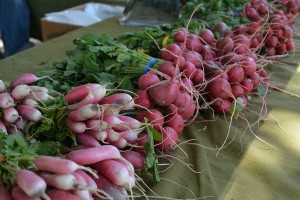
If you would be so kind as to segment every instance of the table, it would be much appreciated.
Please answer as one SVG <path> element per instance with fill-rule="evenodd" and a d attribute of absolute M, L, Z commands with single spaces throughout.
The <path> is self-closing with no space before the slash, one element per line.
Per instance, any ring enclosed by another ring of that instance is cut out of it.
<path fill-rule="evenodd" d="M 186 128 L 181 136 L 180 141 L 193 140 L 194 145 L 182 143 L 172 154 L 178 159 L 170 158 L 174 164 L 170 169 L 162 173 L 162 181 L 156 184 L 149 183 L 150 188 L 156 193 L 147 192 L 149 196 L 161 195 L 163 199 L 173 198 L 178 199 L 195 199 L 195 197 L 207 199 L 234 200 L 293 200 L 300 199 L 300 98 L 289 95 L 279 91 L 271 91 L 266 100 L 268 111 L 264 120 L 260 122 L 259 127 L 254 129 L 256 135 L 273 146 L 267 145 L 256 138 L 247 130 L 244 122 L 240 120 L 234 120 L 227 139 L 226 147 L 219 151 L 217 150 L 223 143 L 228 132 L 228 121 L 224 120 L 224 116 L 216 116 L 214 121 L 202 122 L 201 118 Z M 8 82 L 20 74 L 27 72 L 34 72 L 44 69 L 54 61 L 59 61 L 65 57 L 65 51 L 72 48 L 72 40 L 77 37 L 89 32 L 101 34 L 106 33 L 115 36 L 125 31 L 140 29 L 140 27 L 127 27 L 118 25 L 117 18 L 113 18 L 90 27 L 82 28 L 40 45 L 0 61 L 0 78 Z M 300 52 L 300 47 L 287 58 L 279 59 L 266 68 L 271 74 L 270 84 L 278 85 L 285 90 L 300 96 Z M 252 124 L 258 118 L 252 113 L 248 119 Z M 257 98 L 253 98 L 250 103 L 258 105 L 262 102 Z M 295 35 L 295 43 L 300 46 L 300 37 Z M 200 116 L 205 115 L 200 112 Z M 185 162 L 191 165 L 183 164 Z"/>

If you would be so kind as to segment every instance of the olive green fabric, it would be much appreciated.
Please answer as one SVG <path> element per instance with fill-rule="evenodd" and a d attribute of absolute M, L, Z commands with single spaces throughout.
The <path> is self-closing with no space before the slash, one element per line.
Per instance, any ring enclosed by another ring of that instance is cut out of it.
<path fill-rule="evenodd" d="M 228 115 L 225 120 L 223 115 L 214 117 L 210 114 L 200 112 L 201 117 L 185 129 L 180 138 L 180 146 L 174 151 L 164 153 L 168 156 L 168 160 L 160 160 L 160 170 L 167 170 L 161 174 L 162 179 L 160 183 L 154 184 L 150 181 L 146 181 L 154 193 L 147 192 L 149 197 L 158 195 L 164 199 L 172 198 L 181 199 L 193 199 L 197 198 L 225 200 L 300 200 L 300 98 L 279 91 L 271 90 L 266 99 L 267 111 L 263 108 L 262 113 L 265 119 L 256 124 L 259 114 L 251 111 L 245 111 L 248 121 L 252 127 L 253 133 L 248 130 L 244 119 L 234 119 L 227 138 L 226 137 L 229 129 L 230 119 Z M 0 61 L 0 78 L 9 81 L 24 72 L 33 72 L 50 66 L 53 61 L 60 61 L 64 56 L 65 51 L 72 48 L 72 40 L 77 37 L 89 32 L 100 33 L 107 33 L 113 36 L 125 31 L 133 30 L 135 28 L 119 26 L 116 18 L 89 27 L 80 29 L 13 56 Z M 270 83 L 300 96 L 300 68 L 298 64 L 300 60 L 300 53 L 299 48 L 287 58 L 279 58 L 266 68 L 271 75 Z M 261 99 L 252 97 L 249 108 L 253 108 L 257 113 L 263 104 Z M 300 46 L 300 37 L 295 37 L 296 44 Z M 219 149 L 226 139 L 226 145 Z M 166 164 L 174 164 L 169 168 Z M 152 177 L 146 176 L 145 181 Z M 188 140 L 191 144 L 186 144 Z"/>

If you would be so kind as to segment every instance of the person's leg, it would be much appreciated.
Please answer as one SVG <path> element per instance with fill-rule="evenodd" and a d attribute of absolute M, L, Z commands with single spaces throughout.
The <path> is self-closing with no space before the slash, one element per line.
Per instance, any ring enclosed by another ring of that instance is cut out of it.
<path fill-rule="evenodd" d="M 26 0 L 0 0 L 0 28 L 3 42 L 4 46 L 4 57 L 9 56 L 17 52 L 25 46 L 29 41 L 29 8 Z"/>

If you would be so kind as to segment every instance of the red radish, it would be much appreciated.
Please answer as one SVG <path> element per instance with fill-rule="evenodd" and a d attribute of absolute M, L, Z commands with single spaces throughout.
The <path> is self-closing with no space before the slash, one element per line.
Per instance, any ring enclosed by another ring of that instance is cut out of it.
<path fill-rule="evenodd" d="M 177 44 L 168 44 L 166 47 L 161 49 L 160 52 L 161 50 L 161 55 L 163 59 L 164 60 L 169 61 L 173 61 L 177 58 L 182 54 L 181 49 Z"/>
<path fill-rule="evenodd" d="M 220 22 L 216 24 L 213 30 L 215 32 L 217 32 L 221 34 L 222 35 L 226 33 L 224 32 L 226 32 L 228 27 L 227 26 L 224 22 Z"/>
<path fill-rule="evenodd" d="M 265 69 L 262 68 L 258 70 L 258 73 L 261 78 L 261 81 L 264 83 L 268 82 L 269 76 L 269 75 Z"/>
<path fill-rule="evenodd" d="M 148 119 L 148 123 L 152 124 L 154 129 L 159 130 L 161 129 L 159 128 L 163 125 L 164 121 L 164 117 L 160 111 L 156 109 L 150 109 L 146 111 L 144 111 L 140 113 L 136 116 L 136 119 L 141 122 L 144 122 L 144 118 L 146 118 Z"/>
<path fill-rule="evenodd" d="M 198 34 L 198 36 L 202 39 L 201 41 L 206 44 L 212 44 L 215 38 L 213 32 L 211 30 L 207 29 L 205 29 L 201 30 Z"/>
<path fill-rule="evenodd" d="M 39 176 L 35 173 L 31 171 L 26 169 L 23 169 L 19 171 L 16 176 L 16 182 L 17 184 L 28 196 L 33 197 L 42 197 L 45 199 L 50 200 L 50 198 L 46 195 L 45 191 L 47 186 L 45 181 Z"/>
<path fill-rule="evenodd" d="M 287 51 L 291 51 L 291 50 L 295 49 L 295 45 L 293 40 L 292 39 L 288 39 L 286 43 L 286 49 Z"/>
<path fill-rule="evenodd" d="M 244 34 L 245 30 L 245 28 L 243 24 L 237 24 L 239 25 L 235 25 L 232 29 L 232 32 L 236 35 L 240 34 Z"/>
<path fill-rule="evenodd" d="M 107 136 L 105 140 L 106 142 L 111 143 L 118 141 L 120 137 L 120 133 L 117 132 L 112 129 L 107 129 L 106 132 Z"/>
<path fill-rule="evenodd" d="M 188 105 L 193 102 L 193 97 L 192 99 L 191 93 L 185 92 L 178 92 L 178 94 L 174 101 L 171 103 L 173 104 L 178 108 L 183 108 L 187 105 Z"/>
<path fill-rule="evenodd" d="M 91 91 L 94 98 L 94 103 L 98 103 L 106 94 L 106 87 L 100 85 L 100 86 L 97 87 L 93 89 L 93 87 Z"/>
<path fill-rule="evenodd" d="M 38 81 L 38 80 L 43 78 L 44 77 L 39 78 L 33 74 L 31 73 L 25 73 L 21 75 L 15 79 L 10 83 L 10 88 L 13 89 L 17 86 L 20 85 L 25 84 L 27 85 L 35 82 Z"/>
<path fill-rule="evenodd" d="M 83 145 L 85 145 L 93 147 L 101 146 L 101 144 L 92 136 L 86 133 L 78 133 L 77 132 L 76 137 L 77 142 Z"/>
<path fill-rule="evenodd" d="M 287 52 L 285 43 L 282 43 L 280 44 L 275 48 L 276 52 L 278 55 L 282 55 L 286 53 Z"/>
<path fill-rule="evenodd" d="M 0 199 L 3 200 L 13 200 L 12 195 L 11 197 L 10 191 L 3 186 L 0 186 Z"/>
<path fill-rule="evenodd" d="M 25 105 L 18 105 L 17 104 L 16 109 L 21 117 L 25 118 L 26 120 L 33 121 L 35 122 L 40 120 L 42 118 L 42 114 L 41 113 L 38 109 Z"/>
<path fill-rule="evenodd" d="M 159 149 L 166 150 L 173 149 L 175 147 L 178 142 L 178 135 L 176 131 L 173 128 L 169 127 L 163 127 L 161 130 L 162 138 L 163 138 L 162 142 L 159 142 L 157 146 Z"/>
<path fill-rule="evenodd" d="M 230 107 L 232 102 L 230 100 L 226 99 L 217 99 L 213 102 L 212 106 L 215 112 L 218 113 L 229 113 Z"/>
<path fill-rule="evenodd" d="M 187 79 L 192 79 L 194 77 L 196 70 L 196 68 L 194 64 L 188 61 L 182 66 L 181 71 L 183 72 L 183 76 L 189 78 Z"/>
<path fill-rule="evenodd" d="M 143 154 L 144 155 L 146 155 L 146 150 L 145 152 L 144 146 L 148 141 L 148 137 L 146 133 L 145 132 L 141 132 L 143 133 L 140 133 L 134 143 L 135 145 L 136 146 L 131 149 L 133 150 Z"/>
<path fill-rule="evenodd" d="M 233 52 L 228 52 L 230 53 L 227 53 L 220 58 L 221 63 L 226 65 L 229 64 L 235 64 L 239 61 L 241 56 Z"/>
<path fill-rule="evenodd" d="M 134 100 L 135 104 L 136 104 L 145 108 L 150 108 L 152 104 L 151 100 L 148 94 L 145 90 L 140 90 L 136 93 L 136 97 L 135 95 Z"/>
<path fill-rule="evenodd" d="M 210 93 L 213 97 L 227 99 L 231 97 L 232 90 L 231 89 L 230 83 L 226 80 L 221 78 L 217 78 L 208 83 L 208 89 Z"/>
<path fill-rule="evenodd" d="M 96 130 L 92 130 L 86 133 L 83 134 L 87 134 L 94 138 L 98 141 L 99 141 L 103 142 L 107 137 L 107 131 Z"/>
<path fill-rule="evenodd" d="M 186 77 L 183 77 L 180 79 L 182 83 L 180 85 L 180 91 L 192 91 L 193 89 L 193 81 L 190 79 Z M 199 70 L 201 69 L 196 69 L 198 70 L 196 72 Z M 195 77 L 198 78 L 200 77 Z M 194 74 L 196 75 L 196 73 Z M 198 76 L 200 76 L 199 74 Z"/>
<path fill-rule="evenodd" d="M 255 89 L 259 86 L 261 81 L 261 77 L 259 76 L 257 72 L 255 72 L 249 77 L 252 81 L 253 85 L 253 89 Z"/>
<path fill-rule="evenodd" d="M 186 40 L 186 49 L 188 49 L 190 51 L 194 51 L 200 53 L 202 49 L 202 45 L 200 40 L 198 36 L 193 34 L 191 34 L 191 36 L 190 34 Z"/>
<path fill-rule="evenodd" d="M 107 130 L 107 129 L 111 128 L 111 125 L 104 121 L 100 119 L 89 119 L 85 121 L 85 122 L 87 129 L 101 131 Z"/>
<path fill-rule="evenodd" d="M 254 59 L 248 56 L 246 56 L 241 59 L 241 63 L 245 76 L 250 76 L 255 72 L 257 67 L 256 63 Z"/>
<path fill-rule="evenodd" d="M 0 120 L 0 132 L 2 132 L 7 133 L 7 129 L 5 125 L 1 119 Z"/>
<path fill-rule="evenodd" d="M 214 71 L 212 75 L 212 78 L 217 78 L 215 77 L 221 78 L 227 80 L 228 80 L 228 75 L 224 70 L 220 69 L 219 69 L 215 71 Z"/>
<path fill-rule="evenodd" d="M 6 91 L 6 87 L 5 83 L 1 80 L 0 81 L 0 93 L 2 93 Z"/>
<path fill-rule="evenodd" d="M 20 187 L 16 186 L 14 186 L 11 191 L 12 196 L 11 199 L 12 200 L 40 200 L 40 198 L 38 197 L 31 197 L 26 194 Z M 0 199 L 2 200 L 2 198 Z M 5 200 L 4 198 L 3 200 Z"/>
<path fill-rule="evenodd" d="M 79 198 L 70 192 L 68 191 L 67 191 L 53 188 L 48 190 L 47 189 L 47 193 L 51 199 L 52 200 L 80 200 Z"/>
<path fill-rule="evenodd" d="M 267 37 L 265 41 L 265 45 L 268 47 L 276 47 L 278 43 L 278 37 L 274 36 L 276 35 L 272 35 L 268 37 Z"/>
<path fill-rule="evenodd" d="M 99 178 L 100 179 L 95 179 L 95 181 L 97 185 L 98 189 L 102 190 L 107 194 L 109 195 L 108 199 L 125 200 L 127 200 L 128 194 L 127 196 L 126 190 L 122 190 L 125 188 L 116 185 L 114 184 L 106 177 L 100 173 L 98 174 Z"/>
<path fill-rule="evenodd" d="M 193 116 L 196 109 L 196 106 L 194 102 L 191 102 L 191 103 L 185 106 L 184 108 L 178 109 L 178 114 L 182 116 L 183 119 L 186 120 Z"/>
<path fill-rule="evenodd" d="M 79 184 L 73 174 L 53 174 L 45 172 L 40 173 L 40 175 L 43 179 L 44 179 L 48 186 L 50 186 L 54 187 L 58 189 L 67 190 L 84 189 L 84 186 Z"/>
<path fill-rule="evenodd" d="M 135 104 L 133 99 L 129 94 L 125 93 L 117 93 L 110 96 L 107 96 L 103 98 L 102 99 L 99 103 L 100 104 L 115 104 L 119 105 L 121 110 L 128 110 L 133 109 Z"/>
<path fill-rule="evenodd" d="M 184 126 L 184 121 L 181 115 L 177 114 L 172 114 L 168 116 L 167 115 L 164 126 L 170 127 L 174 129 L 178 134 L 181 134 L 183 130 Z"/>
<path fill-rule="evenodd" d="M 101 86 L 101 85 L 93 83 L 89 83 L 87 84 L 78 86 L 68 91 L 68 92 L 65 96 L 65 101 L 68 103 L 73 103 L 79 101 L 80 101 L 87 96 L 92 89 Z"/>
<path fill-rule="evenodd" d="M 143 154 L 140 153 L 136 151 L 130 150 L 126 151 L 121 152 L 122 157 L 123 157 L 132 164 L 135 170 L 141 170 L 144 165 L 145 161 L 145 159 L 143 155 Z"/>
<path fill-rule="evenodd" d="M 228 81 L 231 83 L 239 83 L 243 80 L 245 75 L 244 76 L 244 71 L 242 67 L 238 65 L 234 65 L 230 67 L 227 73 L 228 75 Z"/>
<path fill-rule="evenodd" d="M 24 85 L 19 85 L 17 86 L 12 90 L 10 94 L 14 100 L 19 101 L 21 100 L 27 96 L 28 96 L 31 91 L 29 87 L 30 86 Z"/>
<path fill-rule="evenodd" d="M 180 28 L 182 29 L 176 31 L 173 37 L 175 42 L 177 43 L 181 43 L 184 42 L 187 36 L 188 30 L 183 28 Z"/>
<path fill-rule="evenodd" d="M 168 76 L 172 78 L 173 77 L 178 76 L 179 72 L 179 68 L 172 62 L 168 61 L 164 61 L 163 63 L 159 65 L 158 70 L 159 71 Z"/>
<path fill-rule="evenodd" d="M 247 31 L 246 29 L 247 34 L 252 35 L 255 33 L 257 33 L 261 26 L 260 23 L 256 22 L 250 22 L 247 27 Z"/>
<path fill-rule="evenodd" d="M 94 104 L 87 104 L 74 111 L 69 112 L 68 115 L 72 120 L 77 121 L 83 121 L 89 119 L 97 114 L 99 110 L 100 109 L 98 105 Z"/>
<path fill-rule="evenodd" d="M 226 52 L 231 52 L 233 50 L 234 46 L 234 42 L 232 38 L 228 37 L 225 37 L 217 41 L 217 45 L 218 49 L 219 49 Z"/>
<path fill-rule="evenodd" d="M 73 120 L 68 117 L 65 120 L 66 124 L 71 131 L 75 133 L 81 133 L 85 132 L 87 128 L 85 123 L 84 122 L 76 121 Z"/>
<path fill-rule="evenodd" d="M 112 159 L 107 159 L 109 160 L 104 160 L 100 162 L 95 163 L 93 166 L 94 170 L 95 169 L 108 179 L 114 184 L 120 186 L 129 186 L 129 188 L 131 188 L 129 184 L 129 172 L 127 168 L 122 164 Z"/>
<path fill-rule="evenodd" d="M 212 50 L 211 46 L 207 45 L 203 45 L 202 54 L 203 59 L 206 61 L 211 61 L 215 60 L 216 56 L 216 53 Z"/>
<path fill-rule="evenodd" d="M 3 113 L 5 121 L 11 123 L 12 123 L 16 122 L 19 117 L 19 114 L 17 110 L 13 107 L 11 107 L 3 109 Z"/>
<path fill-rule="evenodd" d="M 243 86 L 245 93 L 245 94 L 249 94 L 253 89 L 253 84 L 251 79 L 247 78 L 245 78 L 241 83 L 242 87 Z"/>
<path fill-rule="evenodd" d="M 195 52 L 184 52 L 182 56 L 185 58 L 185 62 L 190 62 L 194 64 L 195 66 L 199 61 L 199 59 L 202 60 L 202 55 L 201 58 L 197 57 L 195 54 Z"/>
<path fill-rule="evenodd" d="M 259 15 L 255 9 L 253 8 L 247 8 L 245 11 L 245 13 L 246 17 L 252 21 L 259 21 Z"/>
<path fill-rule="evenodd" d="M 149 72 L 145 74 L 144 74 L 140 77 L 138 81 L 138 85 L 140 90 L 146 90 L 151 86 L 157 83 L 159 83 L 160 80 L 158 76 L 150 72 Z"/>
<path fill-rule="evenodd" d="M 55 173 L 68 174 L 73 172 L 79 169 L 82 169 L 89 172 L 95 176 L 96 176 L 90 168 L 77 164 L 73 161 L 68 159 L 61 158 L 53 156 L 40 156 L 36 158 L 34 162 L 37 169 L 44 171 L 49 171 L 47 172 Z"/>
<path fill-rule="evenodd" d="M 268 56 L 275 56 L 276 55 L 276 51 L 275 47 L 269 47 L 268 49 L 267 47 L 266 54 Z"/>
<path fill-rule="evenodd" d="M 233 84 L 232 86 L 231 84 L 232 93 L 235 98 L 242 96 L 245 94 L 244 88 L 240 85 L 238 84 Z"/>
<path fill-rule="evenodd" d="M 0 96 L 0 108 L 8 108 L 14 106 L 15 106 L 15 104 L 14 100 L 9 93 L 3 92 L 5 93 L 1 93 Z"/>
<path fill-rule="evenodd" d="M 100 161 L 110 159 L 119 159 L 121 156 L 119 150 L 115 147 L 111 145 L 104 145 L 104 146 L 88 148 L 86 149 L 81 149 L 70 152 L 67 156 L 67 158 L 75 162 L 80 165 L 86 165 L 93 164 Z"/>
<path fill-rule="evenodd" d="M 149 95 L 151 99 L 156 105 L 161 106 L 166 106 L 172 103 L 174 99 L 175 99 L 180 88 L 180 85 L 178 81 L 174 79 L 170 80 L 168 80 L 162 81 L 158 84 L 154 86 L 149 89 Z"/>
<path fill-rule="evenodd" d="M 85 105 L 89 104 L 93 104 L 95 101 L 95 99 L 91 91 L 86 95 L 88 96 L 86 96 L 78 102 L 73 104 L 68 105 L 68 109 L 71 110 L 76 110 Z"/>
<path fill-rule="evenodd" d="M 38 102 L 34 100 L 29 98 L 24 98 L 26 99 L 22 100 L 21 104 L 24 105 L 30 106 L 31 107 L 38 108 L 39 107 L 39 103 Z"/>

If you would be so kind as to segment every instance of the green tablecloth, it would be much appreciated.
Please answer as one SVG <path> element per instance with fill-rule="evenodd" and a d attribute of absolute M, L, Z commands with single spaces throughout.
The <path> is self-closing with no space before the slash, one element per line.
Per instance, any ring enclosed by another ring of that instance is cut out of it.
<path fill-rule="evenodd" d="M 214 121 L 203 122 L 201 118 L 186 128 L 180 138 L 182 142 L 191 139 L 193 143 L 199 145 L 181 144 L 172 154 L 178 159 L 170 158 L 173 163 L 172 167 L 162 174 L 162 182 L 150 186 L 156 194 L 148 192 L 148 196 L 154 195 L 166 196 L 162 199 L 172 198 L 183 199 L 201 197 L 206 199 L 239 200 L 292 200 L 300 199 L 300 99 L 278 91 L 271 91 L 266 100 L 268 110 L 265 120 L 259 123 L 259 128 L 253 127 L 256 135 L 273 146 L 274 148 L 262 142 L 247 130 L 243 120 L 234 120 L 225 148 L 219 151 L 217 150 L 223 143 L 227 135 L 229 122 L 225 120 L 223 116 L 217 116 Z M 83 28 L 8 58 L 0 62 L 0 78 L 9 81 L 24 72 L 34 72 L 52 64 L 53 61 L 60 61 L 64 56 L 64 51 L 73 48 L 71 40 L 87 32 L 102 33 L 107 33 L 114 36 L 122 32 L 135 29 L 131 27 L 125 27 L 119 26 L 117 20 L 114 18 L 87 28 Z M 267 68 L 271 75 L 271 84 L 276 85 L 292 93 L 300 95 L 300 68 L 298 64 L 300 60 L 300 53 L 299 48 L 289 58 L 279 59 Z M 250 123 L 254 123 L 258 116 L 252 113 L 249 119 Z M 254 97 L 249 103 L 259 105 L 261 101 Z M 300 46 L 300 37 L 295 36 L 296 45 Z M 190 165 L 185 165 L 182 161 Z"/>

